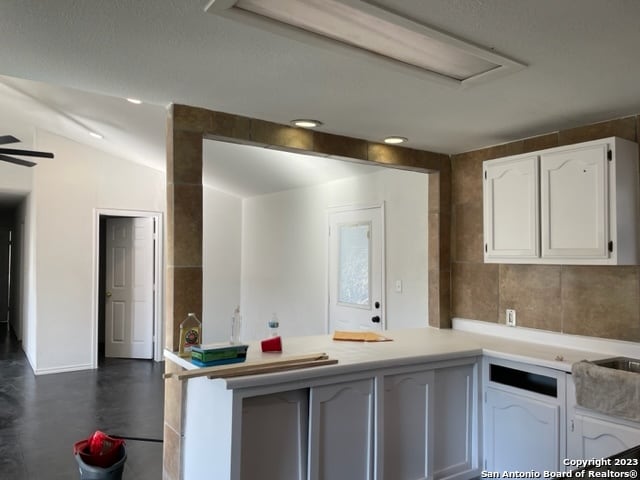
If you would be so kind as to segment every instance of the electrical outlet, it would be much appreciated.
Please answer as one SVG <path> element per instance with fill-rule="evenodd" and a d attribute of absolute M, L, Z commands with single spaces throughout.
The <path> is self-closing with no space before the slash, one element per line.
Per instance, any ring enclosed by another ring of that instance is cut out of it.
<path fill-rule="evenodd" d="M 515 327 L 516 325 L 516 313 L 515 309 L 506 309 L 506 325 L 508 326 Z"/>
<path fill-rule="evenodd" d="M 402 280 L 396 280 L 395 285 L 395 289 L 396 293 L 402 293 L 402 288 L 403 290 L 402 284 Z"/>

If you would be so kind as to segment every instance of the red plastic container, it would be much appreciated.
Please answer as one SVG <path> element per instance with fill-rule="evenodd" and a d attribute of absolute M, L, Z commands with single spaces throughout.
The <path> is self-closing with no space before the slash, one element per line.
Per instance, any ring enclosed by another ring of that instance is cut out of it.
<path fill-rule="evenodd" d="M 261 341 L 262 352 L 282 352 L 282 344 L 280 336 L 275 336 Z"/>
<path fill-rule="evenodd" d="M 74 454 L 78 455 L 85 464 L 105 468 L 110 467 L 118 461 L 120 457 L 120 447 L 125 444 L 125 440 L 113 438 L 100 431 L 96 431 L 87 439 L 74 443 Z"/>

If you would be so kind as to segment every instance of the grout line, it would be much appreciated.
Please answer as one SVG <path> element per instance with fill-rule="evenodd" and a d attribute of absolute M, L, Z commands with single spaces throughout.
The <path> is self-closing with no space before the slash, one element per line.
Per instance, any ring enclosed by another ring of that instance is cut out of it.
<path fill-rule="evenodd" d="M 559 297 L 560 309 L 560 333 L 564 333 L 564 309 L 562 292 L 563 290 L 563 275 L 565 266 L 560 264 L 559 281 L 559 293 L 560 299 Z"/>

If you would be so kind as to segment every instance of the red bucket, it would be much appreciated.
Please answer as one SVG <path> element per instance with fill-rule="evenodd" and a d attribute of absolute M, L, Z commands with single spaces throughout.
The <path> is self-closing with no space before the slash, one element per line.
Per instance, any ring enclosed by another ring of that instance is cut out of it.
<path fill-rule="evenodd" d="M 100 431 L 96 431 L 87 439 L 74 443 L 74 454 L 78 455 L 85 464 L 105 468 L 112 466 L 119 460 L 120 454 L 120 447 L 125 444 L 125 440 L 113 438 Z"/>

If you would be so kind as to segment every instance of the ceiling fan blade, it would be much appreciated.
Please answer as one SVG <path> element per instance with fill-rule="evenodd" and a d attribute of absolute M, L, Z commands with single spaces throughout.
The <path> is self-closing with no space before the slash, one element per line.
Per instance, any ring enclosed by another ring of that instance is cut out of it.
<path fill-rule="evenodd" d="M 13 143 L 18 143 L 21 141 L 15 137 L 11 135 L 3 135 L 5 136 L 0 136 L 0 145 L 8 144 Z"/>
<path fill-rule="evenodd" d="M 0 161 L 3 161 L 19 165 L 28 167 L 32 167 L 36 165 L 36 163 L 29 161 L 19 159 L 4 155 L 0 154 Z"/>
<path fill-rule="evenodd" d="M 50 158 L 54 158 L 54 153 L 35 151 L 14 149 L 0 148 L 0 154 L 18 155 L 23 156 L 33 157 Z"/>

